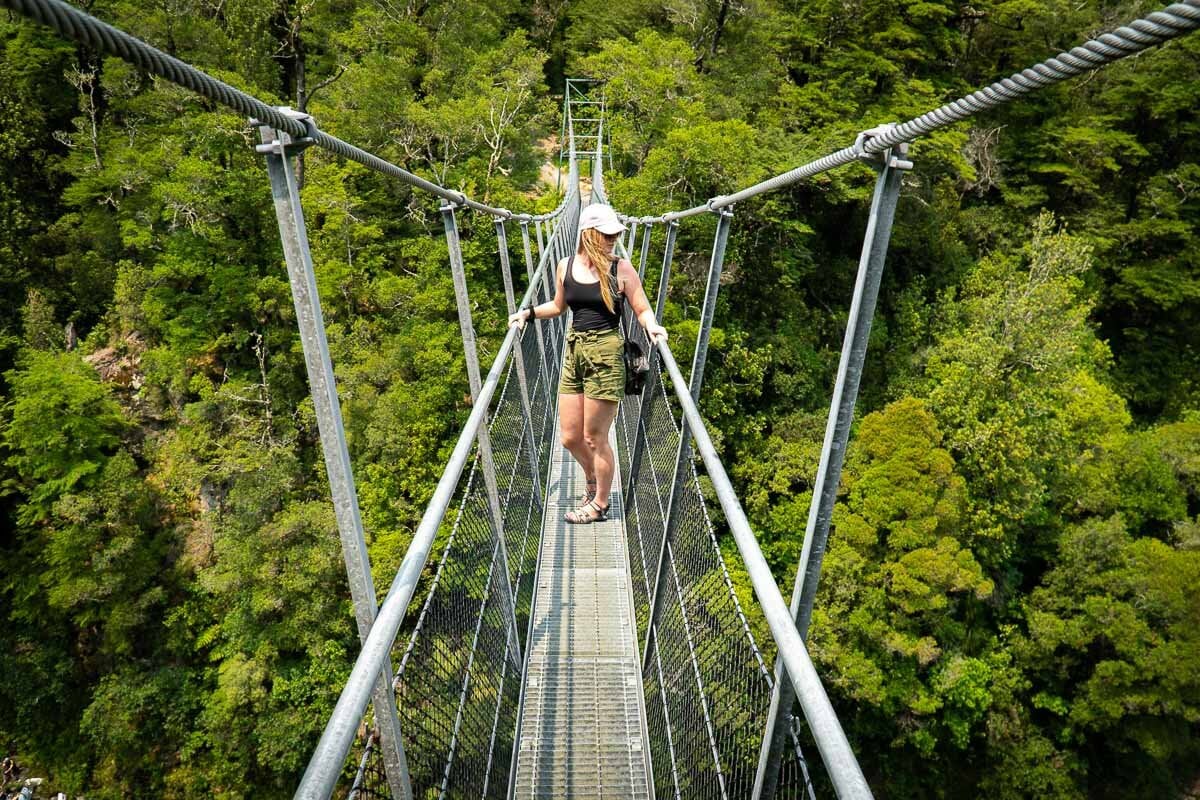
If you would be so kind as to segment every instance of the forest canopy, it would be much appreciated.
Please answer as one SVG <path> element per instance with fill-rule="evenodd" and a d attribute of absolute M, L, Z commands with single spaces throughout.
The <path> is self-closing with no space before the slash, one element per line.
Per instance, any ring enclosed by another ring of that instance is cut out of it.
<path fill-rule="evenodd" d="M 917 141 L 904 182 L 810 637 L 814 659 L 879 798 L 1179 798 L 1200 796 L 1200 51 L 1192 35 Z M 351 667 L 357 640 L 289 288 L 256 131 L 235 113 L 4 11 L 0 19 L 0 593 L 0 750 L 73 797 L 288 798 Z M 312 113 L 323 129 L 490 205 L 539 212 L 553 208 L 565 76 L 604 80 L 611 155 L 605 186 L 615 206 L 637 216 L 696 205 L 850 144 L 862 129 L 911 117 L 1158 7 L 1150 3 L 1006 0 L 537 0 L 525 5 L 482 0 L 277 0 L 93 0 L 86 10 L 263 99 Z M 376 586 L 389 585 L 471 405 L 438 207 L 431 197 L 314 148 L 304 154 L 302 195 Z M 785 596 L 794 578 L 874 177 L 858 164 L 740 205 L 735 212 L 701 405 Z M 714 223 L 704 219 L 681 226 L 665 321 L 682 364 L 695 340 Z M 490 221 L 460 216 L 481 359 L 489 364 L 502 338 L 506 314 Z"/>

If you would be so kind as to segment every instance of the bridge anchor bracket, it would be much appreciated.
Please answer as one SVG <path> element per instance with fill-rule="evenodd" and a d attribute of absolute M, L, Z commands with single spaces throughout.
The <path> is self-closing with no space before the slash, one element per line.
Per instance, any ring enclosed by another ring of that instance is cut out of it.
<path fill-rule="evenodd" d="M 853 146 L 855 152 L 860 160 L 876 168 L 886 166 L 896 170 L 907 171 L 913 169 L 914 165 L 912 161 L 907 159 L 909 148 L 909 142 L 901 142 L 884 151 L 877 153 L 871 153 L 866 150 L 867 144 L 871 139 L 885 134 L 896 128 L 896 123 L 888 123 L 860 132 L 857 136 Z"/>
<path fill-rule="evenodd" d="M 292 156 L 297 154 L 317 143 L 317 137 L 319 130 L 311 114 L 301 112 L 286 106 L 276 107 L 280 113 L 303 124 L 307 132 L 303 137 L 293 138 L 285 132 L 276 131 L 276 135 L 274 141 L 256 145 L 256 153 L 267 155 L 275 154 L 283 156 Z M 267 125 L 257 120 L 251 119 L 249 124 L 257 126 Z"/>

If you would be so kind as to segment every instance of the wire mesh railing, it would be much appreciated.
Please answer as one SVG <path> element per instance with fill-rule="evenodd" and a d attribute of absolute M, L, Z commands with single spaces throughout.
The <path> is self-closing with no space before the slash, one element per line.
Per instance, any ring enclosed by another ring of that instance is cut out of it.
<path fill-rule="evenodd" d="M 656 796 L 680 798 L 751 798 L 758 790 L 759 767 L 777 676 L 769 666 L 777 661 L 776 640 L 757 641 L 752 629 L 763 628 L 761 615 L 752 626 L 731 579 L 727 559 L 739 560 L 740 551 L 723 548 L 703 495 L 679 401 L 697 394 L 703 373 L 703 344 L 698 344 L 690 394 L 673 385 L 628 303 L 621 323 L 623 336 L 652 354 L 650 374 L 641 393 L 624 397 L 616 419 L 619 464 L 625 483 L 625 525 L 639 638 L 645 642 L 642 676 Z M 800 741 L 802 725 L 796 717 L 788 720 L 782 749 L 772 766 L 774 795 L 783 798 L 815 798 L 815 793 Z M 709 279 L 714 296 L 706 302 L 701 338 L 711 323 L 711 310 L 728 232 L 727 218 L 718 225 Z M 663 269 L 659 274 L 658 314 L 664 305 L 674 237 L 669 229 Z M 592 164 L 594 201 L 607 202 L 601 156 Z M 651 232 L 644 226 L 639 273 L 644 275 Z M 628 255 L 636 254 L 636 230 L 632 225 L 628 242 L 617 246 Z"/>
<path fill-rule="evenodd" d="M 356 743 L 359 747 L 355 748 L 347 764 L 348 776 L 350 767 L 357 765 L 353 771 L 349 793 L 346 796 L 347 800 L 392 800 L 393 797 L 379 749 L 379 735 L 377 729 L 366 730 Z"/>
<path fill-rule="evenodd" d="M 644 656 L 643 676 L 656 794 L 662 797 L 734 798 L 751 796 L 774 679 L 768 666 L 775 653 L 761 649 L 736 593 L 716 531 L 701 491 L 698 472 L 689 457 L 680 464 L 681 428 L 661 366 L 652 358 L 653 369 L 641 394 L 626 396 L 618 411 L 618 456 L 626 484 L 626 526 L 639 638 L 649 643 Z M 781 765 L 780 796 L 788 798 L 814 797 L 796 725 Z M 624 338 L 636 340 L 647 353 L 653 348 L 628 305 L 621 325 Z M 594 165 L 594 199 L 606 203 L 602 164 Z M 651 231 L 644 230 L 640 272 L 644 273 Z M 629 251 L 636 252 L 636 233 L 631 231 Z M 656 584 L 665 601 L 655 605 Z M 652 624 L 656 635 L 647 636 Z"/>
<path fill-rule="evenodd" d="M 654 617 L 655 634 L 644 657 L 643 677 L 656 796 L 684 798 L 738 798 L 751 796 L 773 682 L 774 650 L 762 651 L 736 593 L 714 525 L 701 492 L 698 474 L 690 458 L 683 466 L 685 474 L 672 499 L 681 431 L 671 392 L 660 368 L 655 368 L 641 394 L 627 396 L 621 404 L 616 421 L 618 453 L 626 501 L 625 523 L 639 640 L 646 642 L 661 552 L 664 562 L 663 584 L 657 589 L 666 593 Z M 797 734 L 794 730 L 784 764 L 779 796 L 789 798 L 812 797 L 812 789 Z M 648 353 L 652 348 L 628 304 L 622 326 L 624 336 L 638 341 Z M 672 501 L 677 504 L 672 539 L 664 543 Z M 597 199 L 604 199 L 603 180 L 597 182 Z"/>
<path fill-rule="evenodd" d="M 444 541 L 427 594 L 398 655 L 395 689 L 413 798 L 504 798 L 507 794 L 522 671 L 515 630 L 522 641 L 528 628 L 542 520 L 544 487 L 554 443 L 557 383 L 561 353 L 551 327 L 543 338 L 530 326 L 515 334 L 513 346 L 497 358 L 505 376 L 487 411 L 492 460 L 501 517 L 494 518 L 479 445 L 474 448 L 469 469 L 457 479 L 455 511 L 439 524 L 438 541 Z M 542 254 L 527 295 L 534 304 L 550 300 L 549 286 L 539 279 L 542 270 L 551 269 L 568 241 L 573 240 L 578 203 L 570 198 Z M 382 769 L 382 752 L 368 743 L 362 756 L 351 754 L 342 776 L 352 777 L 348 797 L 375 798 Z M 504 594 L 504 580 L 511 580 L 515 619 L 510 617 Z M 524 387 L 518 377 L 519 365 L 524 363 L 528 380 Z"/>

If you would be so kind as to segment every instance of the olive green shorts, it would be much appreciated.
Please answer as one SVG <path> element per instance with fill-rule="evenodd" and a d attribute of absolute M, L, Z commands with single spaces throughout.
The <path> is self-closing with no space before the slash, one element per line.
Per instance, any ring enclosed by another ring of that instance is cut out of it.
<path fill-rule="evenodd" d="M 618 402 L 623 398 L 625 381 L 624 370 L 623 341 L 618 329 L 587 331 L 577 331 L 573 329 L 567 333 L 566 349 L 559 388 L 561 394 L 583 394 L 588 398 Z"/>

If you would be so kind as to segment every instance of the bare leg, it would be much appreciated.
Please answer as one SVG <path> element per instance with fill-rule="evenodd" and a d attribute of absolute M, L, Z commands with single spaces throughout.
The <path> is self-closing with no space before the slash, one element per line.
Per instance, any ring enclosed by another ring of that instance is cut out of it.
<path fill-rule="evenodd" d="M 585 398 L 584 403 L 583 438 L 591 453 L 597 481 L 597 489 L 594 501 L 597 505 L 603 508 L 608 506 L 608 499 L 615 470 L 615 455 L 609 443 L 609 432 L 618 410 L 618 402 Z"/>
<path fill-rule="evenodd" d="M 584 394 L 559 394 L 560 432 L 561 442 L 568 450 L 583 469 L 586 480 L 593 480 L 595 476 L 592 450 L 587 446 L 584 435 Z"/>

